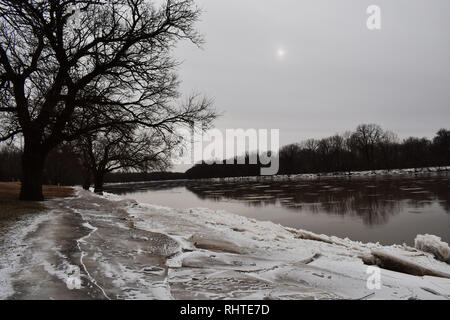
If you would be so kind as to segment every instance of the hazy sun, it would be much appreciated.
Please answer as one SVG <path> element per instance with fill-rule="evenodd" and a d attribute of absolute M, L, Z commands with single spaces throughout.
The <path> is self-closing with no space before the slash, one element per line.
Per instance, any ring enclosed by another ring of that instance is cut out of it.
<path fill-rule="evenodd" d="M 286 52 L 283 48 L 279 48 L 277 51 L 277 55 L 279 58 L 283 58 L 286 54 Z"/>

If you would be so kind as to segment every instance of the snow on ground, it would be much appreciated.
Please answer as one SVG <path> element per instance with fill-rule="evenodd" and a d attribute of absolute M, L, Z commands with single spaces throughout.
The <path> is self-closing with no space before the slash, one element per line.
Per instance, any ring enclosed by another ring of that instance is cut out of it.
<path fill-rule="evenodd" d="M 450 294 L 450 276 L 450 265 L 436 260 L 432 255 L 406 246 L 385 246 L 371 243 L 365 244 L 347 239 L 318 235 L 305 231 L 288 228 L 269 222 L 258 221 L 226 212 L 201 208 L 185 210 L 179 210 L 146 204 L 135 204 L 127 210 L 134 219 L 135 227 L 166 234 L 177 240 L 182 248 L 182 252 L 171 258 L 167 263 L 170 267 L 168 278 L 174 292 L 181 291 L 180 297 L 189 297 L 185 291 L 193 292 L 201 298 L 341 298 L 356 299 L 366 297 L 373 299 L 448 299 Z M 403 261 L 425 269 L 424 274 L 430 273 L 442 276 L 417 276 L 381 269 L 381 289 L 372 290 L 367 287 L 368 273 L 371 269 L 363 263 L 363 258 L 374 254 Z M 258 289 L 244 291 L 245 286 L 234 287 L 228 283 L 239 280 L 245 283 L 249 282 Z M 214 289 L 223 288 L 220 294 Z M 111 199 L 118 196 L 105 195 Z"/>
<path fill-rule="evenodd" d="M 378 176 L 384 176 L 388 175 L 391 176 L 415 174 L 421 174 L 445 172 L 450 171 L 450 166 L 445 166 L 443 167 L 435 167 L 413 168 L 402 169 L 380 170 L 355 171 L 341 172 L 313 173 L 284 175 L 258 176 L 236 177 L 218 178 L 198 179 L 196 180 L 219 181 L 268 181 L 266 180 L 274 181 L 301 180 L 316 179 L 320 177 L 338 177 L 353 176 L 357 177 Z"/>
<path fill-rule="evenodd" d="M 3 251 L 0 257 L 0 298 L 19 299 L 41 298 L 96 299 L 450 299 L 450 265 L 435 259 L 432 253 L 401 245 L 387 246 L 371 243 L 367 244 L 285 227 L 269 222 L 258 221 L 230 213 L 203 208 L 183 210 L 138 203 L 108 193 L 101 197 L 77 188 L 77 197 L 47 201 L 50 211 L 18 222 L 4 235 L 0 235 Z M 380 270 L 363 262 L 384 266 Z M 72 276 L 75 269 L 78 273 L 78 278 Z M 397 271 L 405 270 L 412 274 Z"/>
<path fill-rule="evenodd" d="M 12 287 L 12 279 L 14 275 L 20 268 L 20 261 L 24 255 L 24 253 L 28 244 L 27 240 L 27 236 L 36 230 L 41 223 L 50 219 L 51 217 L 51 212 L 33 215 L 27 215 L 18 220 L 4 233 L 0 234 L 0 245 L 1 249 L 0 258 L 0 300 L 3 300 L 15 293 Z"/>
<path fill-rule="evenodd" d="M 415 246 L 416 248 L 425 252 L 428 252 L 434 255 L 436 259 L 446 262 L 450 265 L 450 249 L 449 245 L 441 240 L 441 238 L 433 235 L 426 234 L 424 235 L 418 235 L 415 239 Z"/>
<path fill-rule="evenodd" d="M 232 181 L 265 181 L 270 180 L 276 181 L 299 180 L 303 180 L 316 179 L 320 177 L 340 177 L 353 176 L 357 177 L 378 176 L 395 176 L 400 175 L 421 174 L 445 172 L 450 171 L 450 166 L 444 166 L 442 167 L 435 167 L 413 168 L 402 169 L 380 170 L 353 171 L 343 172 L 344 171 L 337 172 L 315 173 L 301 174 L 281 175 L 259 176 L 228 177 L 224 178 L 210 178 L 188 179 L 162 180 L 147 181 L 127 182 L 119 182 L 109 183 L 106 185 L 111 186 L 126 185 L 131 184 L 135 185 L 153 183 L 170 182 L 193 181 L 197 180 L 200 181 L 219 182 Z M 91 188 L 92 192 L 93 188 Z"/>

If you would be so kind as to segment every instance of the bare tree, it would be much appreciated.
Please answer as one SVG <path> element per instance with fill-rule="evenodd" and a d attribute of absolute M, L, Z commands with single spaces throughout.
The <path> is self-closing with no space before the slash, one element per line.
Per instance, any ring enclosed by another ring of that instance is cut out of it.
<path fill-rule="evenodd" d="M 399 139 L 397 135 L 391 131 L 385 131 L 380 139 L 378 146 L 380 151 L 380 162 L 381 167 L 389 170 L 394 168 L 391 164 L 396 163 L 398 154 L 397 149 L 398 149 Z"/>
<path fill-rule="evenodd" d="M 426 138 L 409 137 L 404 140 L 402 144 L 402 151 L 404 159 L 403 160 L 403 164 L 410 168 L 413 167 L 417 168 L 421 167 L 425 167 L 429 164 L 429 160 L 430 152 L 432 144 L 430 140 Z"/>
<path fill-rule="evenodd" d="M 292 173 L 295 169 L 298 164 L 302 159 L 298 156 L 301 152 L 302 148 L 300 144 L 297 144 L 293 143 L 295 144 L 290 144 L 285 146 L 280 149 L 280 154 L 283 154 L 286 165 L 285 166 L 286 168 L 285 173 L 288 174 Z"/>
<path fill-rule="evenodd" d="M 22 159 L 23 172 L 21 194 L 22 200 L 42 200 L 42 175 L 44 163 L 49 151 L 62 142 L 75 140 L 82 135 L 118 125 L 136 125 L 148 127 L 161 132 L 172 133 L 176 124 L 198 122 L 210 123 L 216 117 L 209 100 L 191 97 L 186 104 L 178 105 L 178 80 L 174 72 L 177 64 L 170 56 L 171 50 L 179 40 L 186 39 L 198 45 L 202 44 L 202 38 L 193 27 L 200 13 L 192 0 L 167 0 L 157 8 L 151 0 L 99 0 L 95 1 L 75 0 L 0 0 L 0 110 L 1 126 L 0 141 L 9 139 L 22 132 L 24 139 L 24 151 Z"/>
<path fill-rule="evenodd" d="M 362 124 L 357 127 L 356 132 L 352 136 L 352 140 L 355 145 L 360 151 L 366 159 L 369 165 L 369 166 L 373 165 L 375 148 L 376 146 L 381 140 L 383 136 L 383 129 L 379 125 L 373 124 Z"/>
<path fill-rule="evenodd" d="M 94 182 L 95 192 L 99 193 L 103 192 L 104 177 L 106 173 L 112 172 L 118 170 L 137 170 L 143 172 L 147 172 L 155 170 L 162 171 L 166 169 L 170 166 L 170 159 L 171 153 L 175 145 L 180 141 L 176 136 L 170 137 L 161 135 L 156 132 L 136 132 L 134 131 L 124 135 L 123 131 L 113 128 L 80 137 L 76 142 L 74 149 L 79 153 L 88 174 L 86 178 L 90 180 L 84 182 L 84 187 L 89 187 L 92 175 Z"/>
<path fill-rule="evenodd" d="M 436 134 L 436 135 L 433 140 L 435 157 L 436 157 L 436 164 L 445 166 L 450 164 L 450 130 L 442 129 L 440 129 Z"/>

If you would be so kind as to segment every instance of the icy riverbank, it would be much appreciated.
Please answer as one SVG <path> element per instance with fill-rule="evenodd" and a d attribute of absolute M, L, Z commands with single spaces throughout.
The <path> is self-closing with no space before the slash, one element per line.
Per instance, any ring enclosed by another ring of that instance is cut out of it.
<path fill-rule="evenodd" d="M 122 182 L 107 183 L 106 186 L 115 186 L 131 184 L 136 185 L 152 183 L 189 181 L 199 181 L 222 182 L 247 181 L 279 181 L 302 180 L 316 179 L 324 177 L 359 177 L 392 176 L 407 175 L 422 174 L 445 173 L 450 172 L 450 166 L 444 166 L 440 167 L 431 167 L 417 168 L 381 170 L 354 171 L 318 173 L 292 174 L 288 175 L 251 176 L 216 178 L 181 179 L 169 180 L 154 180 L 144 181 Z"/>
<path fill-rule="evenodd" d="M 8 245 L 0 259 L 0 298 L 31 298 L 162 299 L 450 299 L 450 265 L 435 259 L 432 255 L 407 246 L 382 246 L 378 244 L 366 244 L 284 227 L 270 222 L 262 222 L 225 212 L 199 208 L 195 209 L 179 210 L 147 204 L 141 204 L 109 194 L 102 197 L 77 189 L 77 196 L 73 198 L 47 201 L 50 212 L 30 218 L 1 236 Z M 382 265 L 378 282 L 377 269 L 364 263 L 376 263 Z M 403 269 L 415 275 L 394 271 Z"/>
<path fill-rule="evenodd" d="M 393 176 L 417 174 L 444 173 L 450 171 L 450 166 L 445 166 L 441 167 L 430 167 L 418 168 L 396 169 L 391 169 L 359 171 L 350 171 L 318 173 L 293 174 L 287 175 L 250 176 L 219 178 L 197 179 L 198 180 L 221 181 L 277 181 L 300 180 L 304 180 L 321 178 L 332 177 L 359 177 L 382 176 Z"/>

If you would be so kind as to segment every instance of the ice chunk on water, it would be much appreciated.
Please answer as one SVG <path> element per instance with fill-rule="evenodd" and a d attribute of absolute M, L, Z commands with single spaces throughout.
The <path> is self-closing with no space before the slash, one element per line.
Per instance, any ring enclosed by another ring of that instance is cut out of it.
<path fill-rule="evenodd" d="M 424 235 L 417 235 L 414 241 L 415 243 L 415 248 L 425 252 L 432 253 L 437 259 L 445 262 L 450 264 L 450 248 L 448 244 L 442 241 L 440 237 L 433 235 L 426 234 Z"/>

